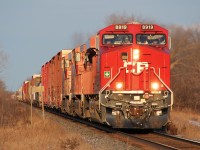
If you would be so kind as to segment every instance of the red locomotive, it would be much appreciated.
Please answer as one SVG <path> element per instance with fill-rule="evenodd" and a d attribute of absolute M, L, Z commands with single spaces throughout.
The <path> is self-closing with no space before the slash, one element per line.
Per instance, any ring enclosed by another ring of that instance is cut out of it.
<path fill-rule="evenodd" d="M 170 41 L 167 30 L 155 24 L 139 24 L 134 23 L 130 24 L 119 24 L 111 25 L 99 31 L 96 35 L 91 37 L 86 43 L 77 47 L 72 50 L 62 50 L 48 62 L 42 66 L 41 73 L 42 77 L 40 86 L 43 86 L 42 97 L 40 104 L 43 98 L 45 107 L 59 110 L 70 115 L 77 116 L 111 126 L 114 128 L 131 128 L 150 129 L 161 128 L 166 125 L 169 121 L 170 110 L 173 104 L 173 93 L 170 89 L 170 57 L 169 53 Z"/>

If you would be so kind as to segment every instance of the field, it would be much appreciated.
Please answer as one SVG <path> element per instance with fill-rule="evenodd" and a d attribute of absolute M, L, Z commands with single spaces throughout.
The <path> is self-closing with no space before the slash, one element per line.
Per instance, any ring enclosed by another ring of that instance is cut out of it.
<path fill-rule="evenodd" d="M 6 103 L 5 101 L 0 110 L 1 117 L 0 132 L 0 150 L 28 150 L 26 149 L 34 150 L 47 149 L 51 150 L 60 149 L 67 149 L 71 150 L 75 149 L 77 150 L 82 149 L 80 150 L 89 149 L 87 150 L 93 149 L 88 145 L 80 138 L 79 134 L 65 130 L 62 126 L 54 122 L 49 119 L 42 120 L 42 116 L 34 112 L 32 123 L 31 126 L 30 115 L 30 111 L 29 107 L 23 107 L 24 104 L 21 104 L 15 101 L 14 104 Z M 2 108 L 4 109 L 2 114 Z"/>
<path fill-rule="evenodd" d="M 189 109 L 184 109 L 182 110 L 173 110 L 171 114 L 171 119 L 172 121 L 178 129 L 178 135 L 183 136 L 188 138 L 193 139 L 200 141 L 200 117 L 199 113 L 193 111 Z"/>
<path fill-rule="evenodd" d="M 1 101 L 0 106 L 1 121 L 0 128 L 0 150 L 24 150 L 29 149 L 34 150 L 47 149 L 52 150 L 57 149 L 82 150 L 86 150 L 84 149 L 90 150 L 95 149 L 83 139 L 82 139 L 79 133 L 75 133 L 74 131 L 69 132 L 62 126 L 54 121 L 51 121 L 51 119 L 45 119 L 45 121 L 42 120 L 42 114 L 34 112 L 33 119 L 31 125 L 30 114 L 30 107 L 24 107 L 27 105 L 14 101 L 15 100 L 10 101 L 6 100 L 7 101 Z M 200 122 L 200 118 L 199 114 L 196 114 L 190 110 L 183 110 L 179 111 L 177 110 L 173 110 L 171 116 L 172 121 L 178 129 L 178 135 L 193 139 L 200 140 L 199 128 L 197 123 Z"/>

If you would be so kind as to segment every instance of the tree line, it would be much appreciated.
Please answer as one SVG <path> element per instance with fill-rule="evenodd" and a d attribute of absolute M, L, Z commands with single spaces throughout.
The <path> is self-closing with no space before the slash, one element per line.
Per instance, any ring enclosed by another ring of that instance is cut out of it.
<path fill-rule="evenodd" d="M 169 26 L 170 34 L 172 38 L 171 60 L 171 86 L 174 92 L 175 96 L 175 106 L 180 108 L 187 107 L 188 107 L 196 111 L 200 109 L 200 103 L 199 99 L 200 97 L 199 93 L 200 89 L 200 24 L 198 24 L 188 27 L 176 26 L 178 25 Z"/>

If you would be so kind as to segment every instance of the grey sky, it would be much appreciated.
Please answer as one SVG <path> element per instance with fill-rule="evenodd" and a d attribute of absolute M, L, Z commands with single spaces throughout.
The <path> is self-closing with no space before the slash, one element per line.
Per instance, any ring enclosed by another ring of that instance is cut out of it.
<path fill-rule="evenodd" d="M 20 87 L 23 81 L 32 76 L 32 74 L 39 73 L 41 66 L 60 50 L 67 48 L 73 48 L 74 44 L 71 37 L 76 33 L 86 34 L 86 35 L 94 33 L 105 26 L 105 18 L 113 13 L 120 14 L 125 13 L 128 15 L 137 15 L 150 20 L 154 20 L 159 23 L 164 24 L 174 24 L 188 26 L 195 24 L 200 23 L 200 0 L 123 0 L 75 0 L 71 1 L 67 0 L 0 0 L 0 50 L 3 50 L 9 57 L 7 68 L 3 75 L 0 75 L 6 82 L 8 89 L 14 91 Z"/>

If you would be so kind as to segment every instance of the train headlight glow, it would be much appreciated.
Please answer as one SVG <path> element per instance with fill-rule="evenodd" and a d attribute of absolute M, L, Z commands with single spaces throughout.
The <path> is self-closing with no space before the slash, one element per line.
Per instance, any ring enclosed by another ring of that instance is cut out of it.
<path fill-rule="evenodd" d="M 139 60 L 139 49 L 134 49 L 133 52 L 133 58 L 135 61 Z"/>
<path fill-rule="evenodd" d="M 161 116 L 162 115 L 162 111 L 161 110 L 157 110 L 155 113 L 156 116 Z"/>
<path fill-rule="evenodd" d="M 156 82 L 155 82 L 151 84 L 152 89 L 154 90 L 158 90 L 159 86 L 160 85 Z"/>
<path fill-rule="evenodd" d="M 123 83 L 121 82 L 117 82 L 116 85 L 116 89 L 118 90 L 122 89 L 123 85 Z"/>

